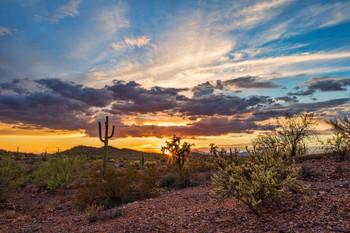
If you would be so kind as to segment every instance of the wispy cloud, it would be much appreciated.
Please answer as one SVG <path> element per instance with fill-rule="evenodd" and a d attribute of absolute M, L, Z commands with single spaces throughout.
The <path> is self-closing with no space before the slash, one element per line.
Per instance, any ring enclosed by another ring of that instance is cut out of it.
<path fill-rule="evenodd" d="M 74 17 L 79 14 L 78 8 L 82 1 L 83 0 L 69 0 L 66 4 L 62 5 L 53 12 L 51 16 L 47 17 L 39 15 L 35 15 L 35 19 L 39 21 L 45 21 L 58 22 L 63 19 L 69 17 Z"/>
<path fill-rule="evenodd" d="M 116 50 L 120 50 L 127 47 L 136 47 L 140 48 L 146 45 L 150 42 L 151 38 L 146 36 L 142 36 L 134 37 L 136 36 L 133 36 L 129 37 L 124 37 L 124 41 L 117 42 L 111 43 L 112 48 Z"/>
<path fill-rule="evenodd" d="M 17 31 L 18 30 L 14 29 L 3 27 L 0 26 L 0 36 L 6 35 L 10 35 Z"/>

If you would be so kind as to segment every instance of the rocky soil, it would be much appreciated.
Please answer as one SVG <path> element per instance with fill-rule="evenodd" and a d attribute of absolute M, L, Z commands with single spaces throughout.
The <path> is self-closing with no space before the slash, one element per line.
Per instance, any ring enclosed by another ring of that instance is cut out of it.
<path fill-rule="evenodd" d="M 212 188 L 209 183 L 180 190 L 163 190 L 157 197 L 124 205 L 107 211 L 102 211 L 96 221 L 90 222 L 87 213 L 76 208 L 73 201 L 76 191 L 75 189 L 67 189 L 51 193 L 32 187 L 26 187 L 23 195 L 4 204 L 0 209 L 0 232 L 350 232 L 350 161 L 338 162 L 332 159 L 315 160 L 304 161 L 297 166 L 307 166 L 311 172 L 309 176 L 304 177 L 305 183 L 310 184 L 310 190 L 305 193 L 295 193 L 280 206 L 268 209 L 262 217 L 258 218 L 245 206 L 233 198 L 229 199 L 223 203 L 214 205 L 211 202 L 210 192 Z"/>

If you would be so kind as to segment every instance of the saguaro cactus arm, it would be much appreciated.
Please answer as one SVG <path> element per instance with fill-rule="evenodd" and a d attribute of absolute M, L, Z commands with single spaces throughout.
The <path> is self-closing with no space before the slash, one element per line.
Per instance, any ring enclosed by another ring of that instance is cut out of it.
<path fill-rule="evenodd" d="M 108 137 L 109 139 L 113 137 L 115 129 L 115 126 L 113 124 L 111 135 Z"/>
<path fill-rule="evenodd" d="M 102 137 L 102 131 L 101 126 L 101 122 L 98 122 L 99 132 L 99 137 L 100 141 L 104 143 L 105 141 Z"/>

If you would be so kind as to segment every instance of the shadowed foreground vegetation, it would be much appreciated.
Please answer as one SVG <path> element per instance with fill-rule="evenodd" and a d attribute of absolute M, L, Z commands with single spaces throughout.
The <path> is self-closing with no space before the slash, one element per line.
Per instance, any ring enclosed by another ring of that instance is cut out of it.
<path fill-rule="evenodd" d="M 307 153 L 307 142 L 316 136 L 312 115 L 296 115 L 278 119 L 277 123 L 279 127 L 259 136 L 253 143 L 253 148 L 246 148 L 250 156 L 239 156 L 239 151 L 235 148 L 227 150 L 211 144 L 210 155 L 198 154 L 190 154 L 190 150 L 193 145 L 186 143 L 180 143 L 180 138 L 175 136 L 163 148 L 164 154 L 147 153 L 125 149 L 119 149 L 112 147 L 108 147 L 108 159 L 105 158 L 105 148 L 99 148 L 80 146 L 61 152 L 37 155 L 0 150 L 0 209 L 3 213 L 0 219 L 7 219 L 16 218 L 17 209 L 9 210 L 7 203 L 19 202 L 30 193 L 43 193 L 43 195 L 57 195 L 63 191 L 73 190 L 69 197 L 72 201 L 69 208 L 75 208 L 79 213 L 83 213 L 90 222 L 123 216 L 123 212 L 116 212 L 117 206 L 126 206 L 127 203 L 155 198 L 169 192 L 190 187 L 201 186 L 211 190 L 211 201 L 218 203 L 225 203 L 233 198 L 239 201 L 255 214 L 262 217 L 274 208 L 283 208 L 284 204 L 292 199 L 297 200 L 312 193 L 314 187 L 309 185 L 311 181 L 326 179 L 320 171 L 304 164 L 309 161 L 339 161 L 337 166 L 332 168 L 339 179 L 343 179 L 342 174 L 348 173 L 348 168 L 342 166 L 341 161 L 348 161 L 349 155 L 349 136 L 344 119 L 331 122 L 335 131 L 333 138 L 329 140 L 330 146 L 326 147 L 323 153 L 311 155 Z M 108 160 L 104 173 L 102 164 L 104 159 Z M 174 161 L 170 164 L 169 157 Z"/>

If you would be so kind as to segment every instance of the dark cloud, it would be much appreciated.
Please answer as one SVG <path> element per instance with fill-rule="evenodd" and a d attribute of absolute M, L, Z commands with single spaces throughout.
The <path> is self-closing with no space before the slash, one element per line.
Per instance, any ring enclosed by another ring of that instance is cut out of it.
<path fill-rule="evenodd" d="M 88 123 L 91 119 L 90 117 L 92 113 L 89 108 L 85 103 L 72 99 L 65 98 L 59 95 L 46 92 L 40 93 L 32 93 L 28 95 L 0 95 L 0 121 L 13 124 L 20 123 L 34 125 L 41 127 L 45 127 L 53 129 L 63 129 L 72 130 L 85 129 L 89 123 Z"/>
<path fill-rule="evenodd" d="M 184 126 L 164 126 L 148 125 L 144 126 L 136 125 L 122 125 L 117 126 L 117 137 L 147 137 L 152 136 L 160 138 L 169 136 L 175 134 L 181 136 L 187 137 L 196 136 L 215 136 L 222 135 L 230 133 L 251 133 L 256 130 L 263 128 L 251 121 L 247 121 L 225 118 L 227 117 L 213 117 L 211 118 L 201 119 L 200 121 Z"/>
<path fill-rule="evenodd" d="M 254 121 L 263 121 L 268 119 L 272 117 L 278 117 L 283 116 L 287 113 L 291 115 L 304 113 L 305 112 L 315 112 L 319 110 L 322 110 L 344 105 L 348 103 L 350 100 L 350 98 L 342 98 L 340 99 L 336 99 L 325 101 L 310 103 L 295 103 L 288 106 L 288 108 L 282 105 L 278 106 L 275 105 L 270 107 L 269 109 L 259 110 L 254 111 L 249 119 L 249 120 Z"/>
<path fill-rule="evenodd" d="M 72 83 L 74 82 L 65 82 L 59 79 L 55 78 L 44 79 L 36 80 L 37 83 L 51 90 L 55 93 L 67 98 L 73 99 L 81 101 L 85 103 L 89 106 L 104 107 L 108 105 L 112 102 L 112 97 L 110 93 L 104 89 L 99 89 L 83 87 L 83 85 Z"/>
<path fill-rule="evenodd" d="M 196 98 L 201 97 L 205 95 L 208 95 L 213 94 L 216 87 L 215 87 L 208 82 L 204 83 L 203 83 L 197 86 L 196 86 L 192 89 L 193 95 Z"/>
<path fill-rule="evenodd" d="M 194 98 L 187 101 L 183 103 L 179 109 L 179 112 L 184 113 L 187 115 L 203 115 L 207 116 L 220 115 L 226 115 L 226 116 L 235 114 L 242 113 L 249 111 L 249 108 L 262 104 L 268 104 L 274 101 L 267 96 L 254 96 L 247 98 L 243 98 L 236 96 L 231 96 L 220 94 L 222 95 L 214 95 L 206 96 L 203 98 L 198 99 Z"/>
<path fill-rule="evenodd" d="M 260 81 L 258 77 L 250 76 L 244 76 L 246 77 L 242 77 L 224 81 L 223 83 L 222 81 L 222 85 L 227 86 L 234 86 L 239 88 L 254 89 L 267 89 L 280 88 L 281 86 L 274 83 L 270 81 Z"/>
<path fill-rule="evenodd" d="M 1 90 L 11 90 L 16 93 L 19 94 L 24 94 L 28 93 L 28 90 L 19 86 L 19 84 L 24 80 L 18 79 L 12 80 L 14 81 L 4 83 L 0 83 L 0 92 L 1 94 Z"/>
<path fill-rule="evenodd" d="M 114 86 L 106 86 L 106 89 L 111 92 L 113 97 L 117 102 L 113 104 L 112 109 L 115 113 L 122 113 L 126 114 L 139 113 L 152 113 L 160 111 L 173 110 L 178 106 L 178 102 L 185 101 L 188 99 L 184 96 L 178 94 L 180 92 L 188 89 L 167 88 L 157 87 L 153 87 L 149 90 L 144 88 L 139 84 L 133 81 L 126 83 L 122 81 L 114 81 Z"/>
<path fill-rule="evenodd" d="M 297 95 L 302 96 L 311 95 L 318 91 L 328 92 L 329 91 L 345 91 L 347 90 L 347 86 L 350 86 L 350 79 L 340 79 L 332 78 L 328 76 L 322 76 L 324 77 L 314 78 L 310 78 L 310 80 L 301 84 L 301 86 L 306 86 L 307 90 L 303 91 L 295 92 L 288 93 L 288 95 Z"/>
<path fill-rule="evenodd" d="M 295 103 L 299 102 L 295 96 L 292 97 L 286 96 L 282 97 L 278 97 L 274 99 L 277 100 L 281 100 L 287 103 Z"/>
<path fill-rule="evenodd" d="M 282 87 L 270 81 L 261 81 L 258 77 L 248 76 L 244 76 L 246 77 L 241 77 L 228 80 L 225 81 L 217 80 L 216 85 L 212 85 L 210 82 L 206 82 L 198 85 L 196 86 L 192 89 L 193 95 L 194 98 L 198 98 L 207 95 L 211 95 L 213 94 L 215 90 L 221 90 L 225 87 L 229 87 L 233 86 L 237 88 L 252 89 L 269 89 L 278 88 Z M 239 90 L 235 90 L 234 92 L 236 93 L 240 93 L 243 91 Z"/>
<path fill-rule="evenodd" d="M 293 114 L 309 111 L 316 111 L 344 105 L 349 102 L 350 98 L 337 99 L 313 103 L 297 103 L 296 97 L 279 97 L 275 99 L 286 102 L 281 104 L 267 96 L 259 96 L 241 97 L 230 94 L 216 94 L 210 90 L 223 88 L 224 83 L 218 81 L 215 86 L 207 82 L 194 88 L 192 98 L 187 98 L 179 93 L 188 89 L 155 87 L 147 89 L 135 82 L 114 81 L 113 85 L 108 85 L 103 88 L 90 88 L 82 85 L 51 78 L 33 81 L 44 89 L 39 92 L 27 92 L 16 91 L 17 94 L 0 94 L 0 122 L 14 124 L 17 129 L 40 129 L 44 128 L 66 130 L 86 130 L 88 135 L 97 136 L 97 121 L 104 121 L 105 114 L 110 115 L 110 121 L 117 126 L 117 137 L 142 137 L 151 136 L 162 137 L 174 134 L 191 137 L 220 135 L 230 133 L 248 133 L 262 128 L 253 122 L 260 121 L 283 115 L 287 112 Z M 184 126 L 129 125 L 123 122 L 122 115 L 133 114 L 155 114 L 159 112 L 182 115 L 194 123 Z M 0 87 L 7 90 L 13 90 L 24 85 L 21 81 L 14 81 Z M 245 113 L 252 114 L 247 121 Z"/>

